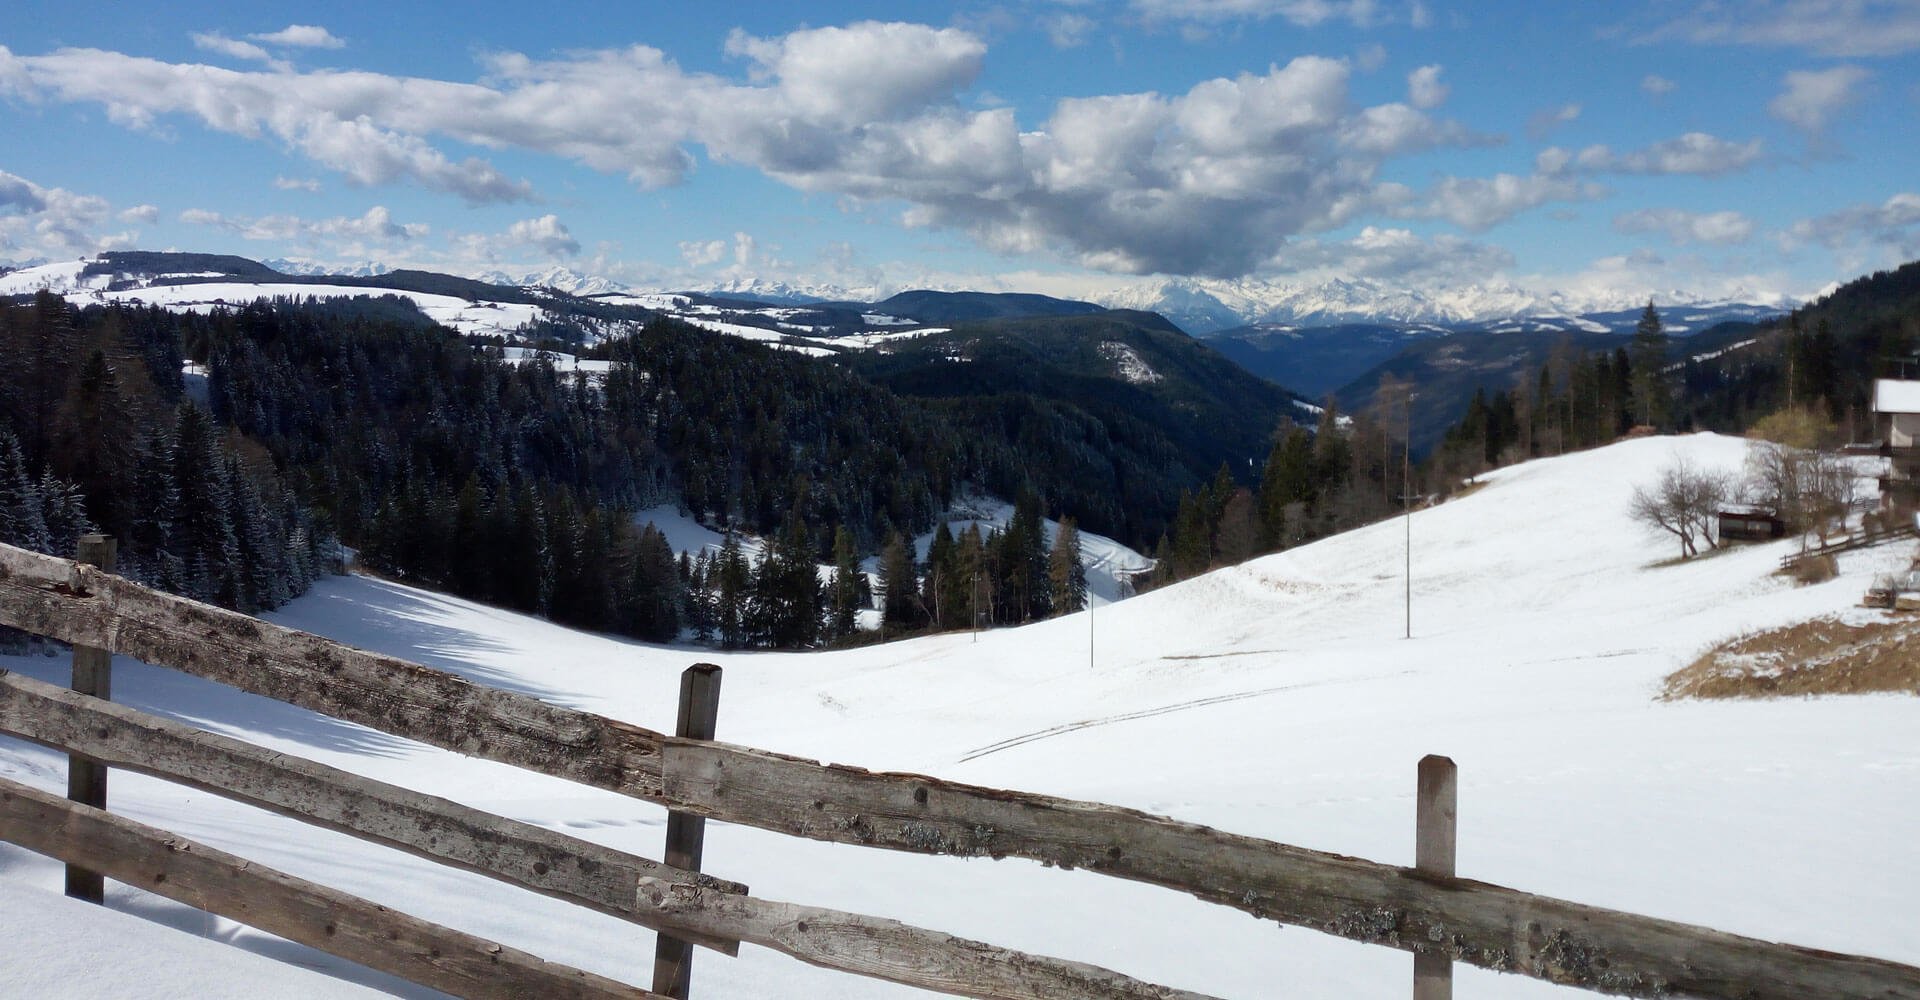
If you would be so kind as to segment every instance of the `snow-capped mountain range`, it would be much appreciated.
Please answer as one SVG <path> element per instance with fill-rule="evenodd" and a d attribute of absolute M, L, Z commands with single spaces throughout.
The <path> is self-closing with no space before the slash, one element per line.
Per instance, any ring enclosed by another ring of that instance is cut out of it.
<path fill-rule="evenodd" d="M 1677 289 L 1643 292 L 1539 292 L 1510 284 L 1462 286 L 1441 291 L 1389 287 L 1369 281 L 1333 279 L 1315 284 L 1296 284 L 1252 278 L 1230 280 L 1174 278 L 1134 286 L 1103 297 L 1102 305 L 1158 312 L 1195 335 L 1259 323 L 1304 327 L 1385 323 L 1450 327 L 1485 326 L 1544 319 L 1574 320 L 1596 314 L 1639 310 L 1651 299 L 1662 311 L 1674 308 L 1717 312 L 1749 307 L 1756 316 L 1788 311 L 1798 302 L 1775 292 L 1750 292 L 1727 298 L 1708 297 Z"/>
<path fill-rule="evenodd" d="M 1361 279 L 1334 279 L 1316 283 L 1295 283 L 1257 278 L 1221 279 L 1174 277 L 1150 279 L 1087 297 L 1097 305 L 1159 313 L 1196 337 L 1253 325 L 1304 327 L 1379 324 L 1446 328 L 1583 329 L 1596 332 L 1618 328 L 1620 315 L 1635 312 L 1651 300 L 1664 312 L 1684 309 L 1706 323 L 1729 319 L 1758 319 L 1792 309 L 1799 301 L 1777 292 L 1757 290 L 1707 297 L 1679 289 L 1644 291 L 1538 291 L 1509 283 L 1461 286 L 1438 291 L 1396 287 Z M 462 275 L 492 284 L 551 289 L 577 296 L 637 295 L 663 291 L 691 292 L 784 305 L 875 302 L 896 289 L 792 282 L 742 276 L 675 289 L 641 289 L 605 276 L 559 266 L 537 271 L 486 270 Z M 394 269 L 371 259 L 342 266 L 286 257 L 262 262 L 288 275 L 376 277 Z M 936 291 L 966 291 L 961 285 L 935 286 Z"/>
<path fill-rule="evenodd" d="M 1262 279 L 1161 278 L 1087 297 L 1097 305 L 1159 313 L 1196 337 L 1258 323 L 1308 327 L 1354 324 L 1405 324 L 1459 328 L 1517 324 L 1562 328 L 1613 329 L 1616 322 L 1579 319 L 1639 310 L 1651 299 L 1660 310 L 1681 309 L 1715 314 L 1716 318 L 1758 318 L 1791 310 L 1799 300 L 1773 291 L 1744 291 L 1731 296 L 1706 296 L 1679 289 L 1641 291 L 1541 292 L 1510 284 L 1470 285 L 1438 291 L 1393 287 L 1359 279 L 1300 284 Z M 880 289 L 738 277 L 677 290 L 787 304 L 822 302 L 872 302 L 884 297 Z M 560 268 L 513 277 L 495 271 L 474 277 L 503 284 L 538 285 L 589 296 L 631 290 L 612 280 Z M 939 291 L 974 291 L 958 284 L 933 288 Z"/>

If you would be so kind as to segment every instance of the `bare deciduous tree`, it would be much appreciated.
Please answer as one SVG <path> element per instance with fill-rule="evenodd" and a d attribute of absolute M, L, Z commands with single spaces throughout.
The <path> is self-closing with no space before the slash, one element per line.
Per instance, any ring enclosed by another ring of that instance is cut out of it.
<path fill-rule="evenodd" d="M 1634 519 L 1651 528 L 1674 535 L 1680 542 L 1683 560 L 1698 553 L 1696 538 L 1705 542 L 1708 548 L 1717 548 L 1713 525 L 1719 510 L 1733 494 L 1733 480 L 1725 474 L 1699 469 L 1684 458 L 1677 457 L 1661 471 L 1660 479 L 1651 487 L 1635 486 L 1629 510 Z"/>
<path fill-rule="evenodd" d="M 1744 492 L 1752 502 L 1772 509 L 1790 528 L 1803 534 L 1812 533 L 1822 544 L 1844 525 L 1851 505 L 1857 494 L 1858 472 L 1846 457 L 1832 451 L 1792 447 L 1770 441 L 1757 441 L 1749 451 Z"/>

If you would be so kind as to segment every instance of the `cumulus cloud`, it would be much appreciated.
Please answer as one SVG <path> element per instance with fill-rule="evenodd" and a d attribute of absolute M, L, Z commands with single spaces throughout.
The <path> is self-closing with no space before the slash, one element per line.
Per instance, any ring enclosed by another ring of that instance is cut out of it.
<path fill-rule="evenodd" d="M 1701 132 L 1689 132 L 1675 138 L 1659 142 L 1643 149 L 1619 153 L 1604 145 L 1589 146 L 1576 153 L 1553 146 L 1538 155 L 1536 164 L 1541 173 L 1554 174 L 1572 171 L 1657 175 L 1693 175 L 1714 176 L 1742 170 L 1758 161 L 1762 154 L 1762 142 L 1758 138 L 1741 144 Z"/>
<path fill-rule="evenodd" d="M 428 235 L 432 229 L 424 223 L 398 223 L 388 208 L 376 205 L 360 216 L 309 220 L 293 215 L 235 216 L 204 209 L 188 209 L 179 214 L 182 223 L 223 229 L 247 240 L 284 242 L 306 247 L 342 248 L 346 246 L 391 246 L 413 242 Z"/>
<path fill-rule="evenodd" d="M 1343 21 L 1358 27 L 1368 27 L 1391 22 L 1409 23 L 1419 28 L 1426 17 L 1424 5 L 1417 2 L 1403 9 L 1391 9 L 1376 0 L 1131 0 L 1132 10 L 1149 20 L 1223 22 L 1230 21 L 1280 19 L 1299 27 L 1313 27 L 1332 22 Z"/>
<path fill-rule="evenodd" d="M 257 45 L 244 41 L 233 39 L 217 32 L 211 33 L 194 33 L 190 36 L 196 48 L 242 60 L 257 61 L 280 67 L 285 65 L 274 58 L 271 53 Z"/>
<path fill-rule="evenodd" d="M 126 246 L 133 241 L 132 232 L 106 233 L 101 231 L 113 214 L 108 200 L 56 187 L 47 187 L 0 169 L 0 254 L 15 256 L 42 255 L 60 257 L 87 255 Z M 132 209 L 136 218 L 125 221 L 141 221 L 139 209 Z"/>
<path fill-rule="evenodd" d="M 1883 203 L 1858 205 L 1795 223 L 1786 232 L 1789 245 L 1811 243 L 1837 251 L 1851 251 L 1857 259 L 1862 251 L 1880 260 L 1920 257 L 1920 193 L 1902 192 L 1892 196 Z"/>
<path fill-rule="evenodd" d="M 1287 274 L 1309 280 L 1334 277 L 1355 277 L 1382 282 L 1414 286 L 1469 284 L 1482 281 L 1513 266 L 1516 259 L 1508 249 L 1447 234 L 1426 238 L 1406 229 L 1367 226 L 1349 240 L 1306 239 L 1288 244 L 1265 263 L 1262 272 Z"/>
<path fill-rule="evenodd" d="M 1659 98 L 1671 93 L 1678 86 L 1671 79 L 1655 74 L 1646 74 L 1640 82 L 1640 89 L 1650 97 Z"/>
<path fill-rule="evenodd" d="M 1785 75 L 1782 92 L 1767 105 L 1769 113 L 1780 120 L 1810 133 L 1821 133 L 1838 113 L 1857 100 L 1857 87 L 1871 75 L 1859 66 L 1843 65 L 1820 71 L 1792 71 Z"/>
<path fill-rule="evenodd" d="M 1897 55 L 1920 50 L 1920 6 L 1909 0 L 1754 0 L 1732 4 L 1711 0 L 1701 0 L 1691 9 L 1644 34 L 1643 41 L 1684 41 L 1702 44 L 1729 44 L 1801 49 L 1823 56 L 1842 58 Z"/>
<path fill-rule="evenodd" d="M 863 22 L 766 38 L 735 32 L 725 46 L 742 64 L 746 81 L 683 70 L 656 49 L 639 46 L 538 60 L 513 52 L 488 55 L 480 82 L 468 83 L 345 71 L 246 72 L 77 49 L 17 58 L 0 48 L 0 80 L 36 99 L 99 104 L 113 121 L 143 129 L 180 116 L 222 132 L 283 145 L 363 186 L 406 180 L 479 203 L 530 199 L 533 189 L 476 157 L 455 161 L 432 143 L 442 139 L 480 148 L 526 150 L 557 156 L 651 187 L 679 183 L 694 168 L 693 145 L 713 160 L 743 164 L 802 191 L 829 193 L 852 207 L 904 203 L 903 223 L 960 230 L 995 251 L 1061 253 L 1087 266 L 1129 272 L 1243 274 L 1293 237 L 1340 225 L 1369 203 L 1383 161 L 1435 146 L 1485 141 L 1408 103 L 1357 108 L 1348 93 L 1352 66 L 1343 60 L 1307 56 L 1255 73 L 1203 81 L 1182 94 L 1122 94 L 1062 100 L 1041 121 L 1024 130 L 1008 108 L 971 108 L 961 98 L 979 76 L 986 46 L 977 36 L 954 28 Z M 1435 73 L 1409 91 L 1420 102 L 1438 98 Z"/>
<path fill-rule="evenodd" d="M 1424 194 L 1416 197 L 1407 192 L 1389 191 L 1392 213 L 1403 217 L 1444 219 L 1471 231 L 1482 231 L 1535 207 L 1556 202 L 1577 202 L 1602 197 L 1607 192 L 1600 185 L 1571 177 L 1537 174 L 1527 176 L 1500 173 L 1490 178 L 1447 177 L 1437 182 Z"/>
<path fill-rule="evenodd" d="M 1438 65 L 1426 65 L 1413 70 L 1408 76 L 1409 102 L 1416 108 L 1427 110 L 1435 108 L 1444 103 L 1450 92 L 1450 87 L 1441 82 L 1440 78 L 1443 68 Z"/>
<path fill-rule="evenodd" d="M 1578 119 L 1584 109 L 1580 103 L 1568 103 L 1559 106 L 1543 109 L 1530 116 L 1527 125 L 1527 131 L 1530 137 L 1536 140 L 1541 139 L 1553 131 Z"/>
<path fill-rule="evenodd" d="M 535 248 L 551 257 L 573 257 L 580 253 L 581 245 L 571 234 L 566 226 L 552 213 L 537 218 L 522 220 L 512 224 L 505 234 L 507 243 Z"/>
<path fill-rule="evenodd" d="M 1613 227 L 1620 232 L 1630 234 L 1655 233 L 1665 235 L 1675 245 L 1701 244 L 1734 245 L 1747 242 L 1756 230 L 1753 221 L 1739 212 L 1729 211 L 1702 213 L 1667 208 L 1637 210 L 1616 216 Z"/>
<path fill-rule="evenodd" d="M 117 216 L 120 221 L 129 223 L 152 224 L 158 221 L 159 211 L 157 207 L 149 204 L 143 204 L 120 211 Z"/>
<path fill-rule="evenodd" d="M 381 184 L 408 176 L 431 188 L 451 192 L 475 203 L 528 199 L 532 190 L 526 182 L 510 180 L 485 162 L 474 158 L 455 163 L 397 121 L 393 127 L 376 124 L 371 113 L 384 97 L 405 104 L 406 80 L 372 74 L 243 72 L 201 65 L 174 64 L 93 49 L 63 49 L 46 56 L 14 57 L 0 48 L 0 65 L 10 62 L 28 97 L 103 104 L 111 120 L 133 128 L 153 128 L 160 117 L 175 114 L 197 117 L 207 127 L 249 138 L 272 136 L 359 184 Z M 453 92 L 435 89 L 439 101 L 450 101 Z M 435 84 L 430 89 L 456 86 Z"/>
<path fill-rule="evenodd" d="M 337 49 L 345 47 L 345 42 L 332 34 L 324 27 L 319 26 L 292 24 L 276 32 L 247 35 L 252 40 L 280 46 L 310 48 Z"/>
<path fill-rule="evenodd" d="M 1057 48 L 1066 49 L 1079 47 L 1087 42 L 1095 27 L 1095 22 L 1087 16 L 1075 13 L 1061 13 L 1046 18 L 1043 22 L 1043 26 L 1051 43 Z"/>
<path fill-rule="evenodd" d="M 320 191 L 321 185 L 317 179 L 307 178 L 293 178 L 282 176 L 276 176 L 272 184 L 276 189 L 288 191 L 305 191 L 310 193 Z"/>
<path fill-rule="evenodd" d="M 727 243 L 721 240 L 683 241 L 677 245 L 682 259 L 689 268 L 700 269 L 713 266 L 725 258 L 727 253 Z"/>

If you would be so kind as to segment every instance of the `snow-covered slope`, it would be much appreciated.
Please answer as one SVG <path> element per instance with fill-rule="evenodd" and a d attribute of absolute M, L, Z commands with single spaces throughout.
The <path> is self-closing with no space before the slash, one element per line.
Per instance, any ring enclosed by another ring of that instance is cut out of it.
<path fill-rule="evenodd" d="M 678 671 L 700 659 L 726 667 L 721 738 L 831 760 L 1117 803 L 1267 838 L 1399 864 L 1411 863 L 1415 761 L 1425 753 L 1450 754 L 1461 766 L 1459 870 L 1463 876 L 1772 939 L 1920 963 L 1908 912 L 1920 888 L 1920 697 L 1889 696 L 1713 703 L 1655 701 L 1661 679 L 1715 641 L 1744 630 L 1850 608 L 1876 572 L 1906 561 L 1911 545 L 1844 555 L 1839 580 L 1803 588 L 1770 574 L 1787 541 L 1667 566 L 1674 546 L 1637 528 L 1625 514 L 1629 492 L 1678 451 L 1704 467 L 1737 468 L 1744 442 L 1701 436 L 1639 440 L 1499 471 L 1481 491 L 1411 517 L 1414 639 L 1400 638 L 1405 523 L 1389 521 L 1106 607 L 1029 627 L 821 654 L 732 654 L 622 642 L 367 578 L 331 578 L 275 616 L 279 621 L 657 729 L 672 724 Z M 722 823 L 707 832 L 706 866 L 769 897 L 876 913 L 1227 997 L 1345 998 L 1405 995 L 1406 955 L 1264 922 L 1162 890 L 1020 862 L 926 858 L 799 841 Z M 634 927 L 165 784 L 116 774 L 114 808 L 246 856 L 600 973 L 645 983 L 652 949 Z M 664 814 L 652 806 L 420 747 L 171 673 L 121 662 L 114 689 L 124 702 L 641 853 L 658 853 Z M 701 951 L 693 974 L 701 995 L 719 998 L 900 997 L 922 994 L 824 972 L 748 947 L 734 961 Z M 1523 979 L 1460 969 L 1460 995 L 1484 999 L 1587 996 Z M 0 740 L 0 774 L 54 790 L 63 786 L 59 757 Z M 0 845 L 0 880 L 36 891 L 57 890 L 59 866 Z M 240 934 L 237 944 L 336 971 L 341 964 Z M 0 983 L 44 958 L 0 945 Z M 110 903 L 146 914 L 178 911 L 116 886 Z M 39 657 L 6 665 L 63 681 L 64 662 Z"/>

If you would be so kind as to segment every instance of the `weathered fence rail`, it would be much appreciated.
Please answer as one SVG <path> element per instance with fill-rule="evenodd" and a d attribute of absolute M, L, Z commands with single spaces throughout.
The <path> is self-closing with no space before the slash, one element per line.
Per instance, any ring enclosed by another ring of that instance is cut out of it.
<path fill-rule="evenodd" d="M 562 966 L 453 929 L 439 926 L 149 827 L 0 778 L 0 838 L 82 867 L 88 870 L 382 971 L 459 996 L 499 998 L 554 997 L 658 997 L 652 993 Z"/>
<path fill-rule="evenodd" d="M 415 740 L 620 792 L 683 812 L 818 840 L 937 855 L 1021 857 L 1167 887 L 1266 918 L 1421 954 L 1619 995 L 1720 997 L 1762 1000 L 1817 997 L 1920 1000 L 1920 968 L 1756 940 L 1670 921 L 1596 908 L 1451 876 L 1436 863 L 1402 868 L 1235 835 L 1118 807 L 968 785 L 919 775 L 878 773 L 650 730 L 472 683 L 457 676 L 152 591 L 75 562 L 0 547 L 0 623 L 170 667 Z M 763 944 L 818 964 L 950 992 L 986 997 L 1184 997 L 1189 995 L 1069 962 L 1009 984 L 997 966 L 1030 968 L 1034 958 L 996 950 L 982 963 L 927 970 L 925 957 L 942 936 L 877 920 L 755 899 L 676 868 L 638 872 L 634 908 L 674 934 Z"/>
<path fill-rule="evenodd" d="M 1920 526 L 1908 522 L 1892 528 L 1850 535 L 1780 557 L 1779 566 L 1783 569 L 1788 569 L 1802 559 L 1813 558 L 1871 547 L 1889 542 L 1920 537 Z"/>

